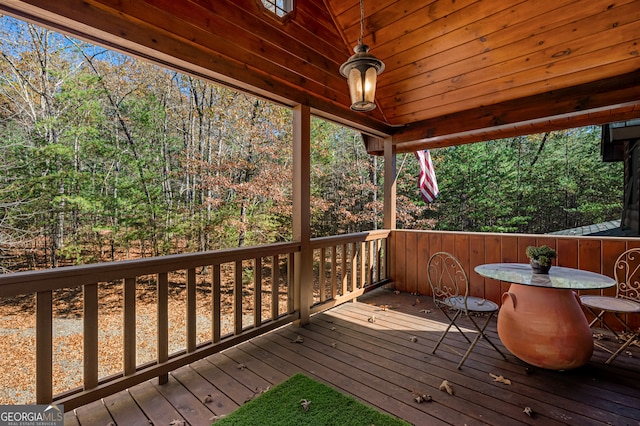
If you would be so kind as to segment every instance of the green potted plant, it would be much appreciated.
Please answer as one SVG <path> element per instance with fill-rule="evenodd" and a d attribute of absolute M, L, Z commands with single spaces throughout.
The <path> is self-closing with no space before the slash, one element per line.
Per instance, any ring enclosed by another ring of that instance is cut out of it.
<path fill-rule="evenodd" d="M 530 260 L 530 264 L 532 268 L 534 273 L 541 274 L 548 274 L 551 267 L 552 261 L 554 259 L 557 257 L 557 252 L 551 248 L 546 245 L 543 245 L 538 247 L 534 246 L 528 246 L 526 249 L 526 255 Z"/>

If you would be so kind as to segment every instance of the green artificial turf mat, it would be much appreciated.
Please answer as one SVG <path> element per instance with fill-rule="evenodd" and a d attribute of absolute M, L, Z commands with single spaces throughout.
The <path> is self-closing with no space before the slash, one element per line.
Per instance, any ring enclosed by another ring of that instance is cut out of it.
<path fill-rule="evenodd" d="M 378 411 L 361 403 L 352 397 L 343 394 L 328 386 L 311 379 L 302 374 L 296 374 L 284 382 L 245 404 L 229 415 L 215 422 L 215 426 L 227 426 L 231 425 L 254 426 L 264 425 L 275 426 L 329 425 L 342 426 L 401 426 L 406 426 L 410 424 Z M 306 412 L 301 405 L 302 400 L 310 401 L 309 407 Z"/>

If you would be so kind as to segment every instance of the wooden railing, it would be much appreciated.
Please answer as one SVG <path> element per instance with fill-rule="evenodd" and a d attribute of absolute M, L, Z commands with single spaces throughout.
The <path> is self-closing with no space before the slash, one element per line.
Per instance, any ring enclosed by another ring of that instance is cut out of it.
<path fill-rule="evenodd" d="M 469 276 L 471 294 L 501 303 L 501 295 L 508 290 L 509 284 L 480 276 L 473 270 L 477 265 L 488 263 L 517 262 L 528 263 L 525 251 L 527 246 L 545 244 L 557 250 L 558 258 L 554 261 L 555 265 L 576 268 L 603 274 L 613 278 L 613 265 L 618 256 L 627 249 L 640 246 L 640 238 L 632 238 L 515 234 L 471 233 L 437 231 L 394 230 L 389 239 L 390 248 L 389 276 L 398 290 L 427 295 L 431 294 L 424 267 L 430 255 L 438 251 L 446 251 L 455 255 L 461 262 Z M 606 295 L 615 295 L 615 287 L 599 291 L 591 291 L 587 293 L 600 293 Z M 639 327 L 640 321 L 637 317 L 631 320 Z"/>
<path fill-rule="evenodd" d="M 296 264 L 295 255 L 301 251 L 301 243 L 280 243 L 266 246 L 115 262 L 18 273 L 0 276 L 0 302 L 35 294 L 35 403 L 61 403 L 69 410 L 156 377 L 161 384 L 167 381 L 170 371 L 301 318 L 296 309 L 294 280 Z M 299 285 L 314 285 L 313 313 L 356 297 L 368 289 L 386 282 L 387 238 L 390 231 L 375 231 L 312 240 L 310 249 L 314 254 L 314 282 Z M 65 370 L 54 363 L 56 313 L 61 306 L 60 293 L 64 294 L 64 304 L 77 304 L 82 328 L 81 370 L 73 383 L 79 383 L 79 388 L 60 388 L 53 383 L 54 371 Z M 140 343 L 141 298 L 154 299 L 151 340 L 156 352 L 143 357 L 139 350 Z M 176 297 L 182 298 L 180 306 L 185 321 L 178 334 L 183 333 L 182 345 L 176 346 L 169 335 L 177 329 L 170 321 L 175 309 L 172 303 Z M 102 324 L 103 309 L 107 302 L 121 319 L 115 330 Z M 105 354 L 116 355 L 120 366 L 106 374 L 100 360 L 105 358 Z M 204 322 L 208 322 L 205 332 L 197 324 L 202 321 L 202 297 L 208 297 Z M 114 345 L 104 344 L 103 333 L 120 333 Z"/>
<path fill-rule="evenodd" d="M 322 311 L 345 301 L 350 300 L 377 286 L 388 282 L 388 270 L 387 266 L 388 250 L 387 240 L 390 233 L 389 229 L 313 239 L 312 244 L 314 268 L 314 294 L 312 312 Z"/>

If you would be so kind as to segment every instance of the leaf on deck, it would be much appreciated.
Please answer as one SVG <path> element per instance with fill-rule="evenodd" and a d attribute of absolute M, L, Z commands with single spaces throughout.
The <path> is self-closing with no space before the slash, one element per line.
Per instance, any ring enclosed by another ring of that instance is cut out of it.
<path fill-rule="evenodd" d="M 504 383 L 502 384 L 510 385 L 512 384 L 510 380 L 505 378 L 501 375 L 498 375 L 500 376 L 490 373 L 488 374 L 493 378 L 495 382 Z"/>
<path fill-rule="evenodd" d="M 453 389 L 447 380 L 445 380 L 440 384 L 439 389 L 440 390 L 446 392 L 450 395 L 454 395 L 454 393 Z"/>
<path fill-rule="evenodd" d="M 430 402 L 432 401 L 432 397 L 430 395 L 421 393 L 414 389 L 412 392 L 414 399 L 417 403 Z"/>

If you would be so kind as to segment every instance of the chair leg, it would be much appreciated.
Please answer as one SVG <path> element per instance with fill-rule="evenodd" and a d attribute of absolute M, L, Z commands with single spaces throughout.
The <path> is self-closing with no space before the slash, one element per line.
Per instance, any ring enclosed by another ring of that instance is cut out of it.
<path fill-rule="evenodd" d="M 450 321 L 449 325 L 447 327 L 440 337 L 440 338 L 436 344 L 432 351 L 432 354 L 434 354 L 441 343 L 450 329 L 452 325 L 457 326 L 455 327 L 459 329 L 457 325 L 455 324 L 455 320 L 457 319 L 461 312 L 462 311 L 456 311 L 456 312 L 452 319 L 442 307 L 441 309 L 445 315 Z"/>
<path fill-rule="evenodd" d="M 640 331 L 638 331 L 629 338 L 623 345 L 618 348 L 618 350 L 613 353 L 605 362 L 605 364 L 609 364 L 623 351 L 628 347 L 637 339 L 640 337 Z"/>
<path fill-rule="evenodd" d="M 477 323 L 472 319 L 471 319 L 474 324 L 476 327 L 480 332 L 480 334 L 503 358 L 504 360 L 508 360 L 505 354 L 493 343 L 491 339 L 486 335 L 485 330 L 494 314 L 495 313 L 491 313 L 488 317 L 483 326 L 480 330 Z"/>
<path fill-rule="evenodd" d="M 495 313 L 491 313 L 487 318 L 482 327 L 479 326 L 474 319 L 469 316 L 471 321 L 479 332 L 476 336 L 459 363 L 456 369 L 461 369 L 461 367 L 466 360 L 477 343 L 483 336 L 485 340 L 506 360 L 506 356 L 498 349 L 488 337 L 485 333 L 486 328 L 494 314 Z"/>
<path fill-rule="evenodd" d="M 596 322 L 600 321 L 601 327 L 605 327 L 605 324 L 602 318 L 605 312 L 606 311 L 600 311 L 599 315 L 595 313 L 594 310 L 589 307 L 585 306 L 586 309 L 593 315 L 594 315 L 594 318 L 589 324 L 590 329 Z"/>

